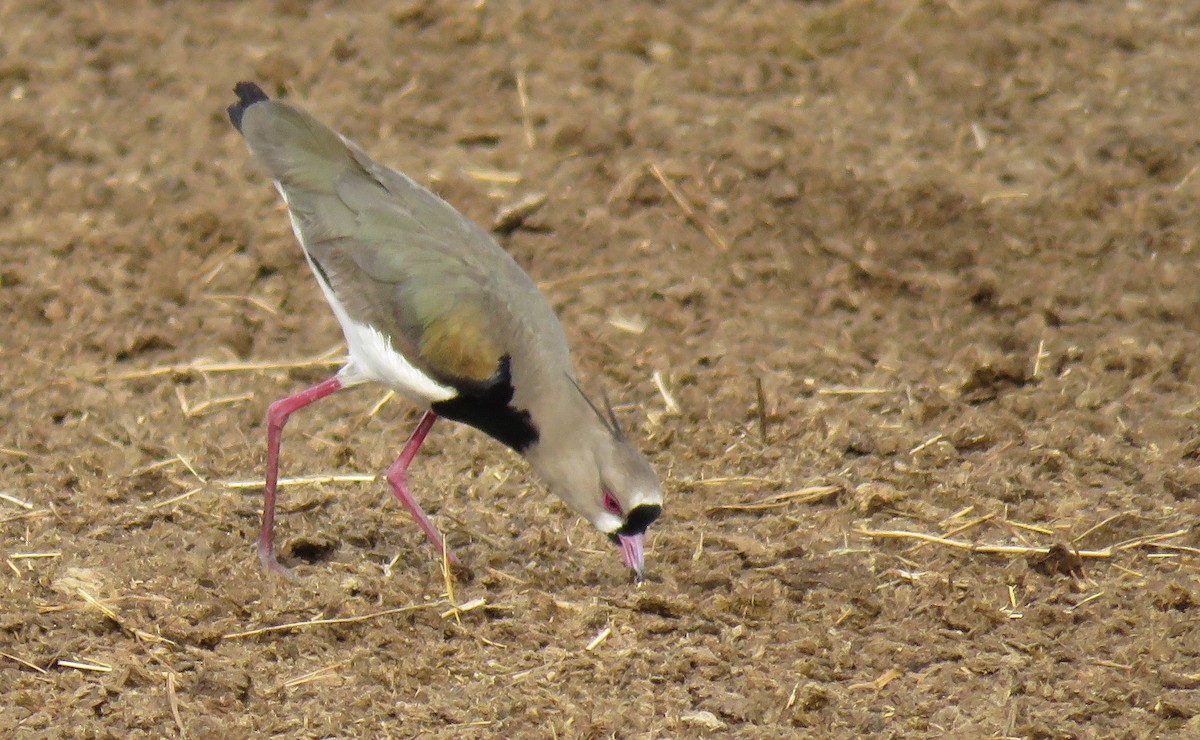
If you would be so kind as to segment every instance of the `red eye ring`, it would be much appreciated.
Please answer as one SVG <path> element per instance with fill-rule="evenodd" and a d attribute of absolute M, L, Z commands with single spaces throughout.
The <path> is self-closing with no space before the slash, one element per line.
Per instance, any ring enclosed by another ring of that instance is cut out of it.
<path fill-rule="evenodd" d="M 610 491 L 604 489 L 603 504 L 604 508 L 609 512 L 618 516 L 623 516 L 623 510 L 620 504 Z"/>

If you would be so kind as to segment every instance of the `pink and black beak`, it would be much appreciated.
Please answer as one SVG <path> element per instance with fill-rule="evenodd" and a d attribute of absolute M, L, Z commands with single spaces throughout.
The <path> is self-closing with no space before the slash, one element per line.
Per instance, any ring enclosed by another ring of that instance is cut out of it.
<path fill-rule="evenodd" d="M 643 504 L 633 508 L 626 517 L 622 527 L 607 536 L 620 548 L 625 565 L 634 571 L 636 581 L 640 583 L 644 581 L 644 535 L 647 528 L 661 515 L 662 509 L 660 505 L 652 504 Z"/>

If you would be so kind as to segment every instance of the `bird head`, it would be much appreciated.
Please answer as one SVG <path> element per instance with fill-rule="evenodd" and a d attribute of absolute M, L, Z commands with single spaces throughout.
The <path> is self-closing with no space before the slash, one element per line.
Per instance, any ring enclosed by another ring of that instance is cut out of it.
<path fill-rule="evenodd" d="M 644 575 L 644 534 L 662 513 L 663 495 L 659 479 L 645 456 L 627 439 L 606 399 L 604 414 L 579 390 L 579 396 L 587 404 L 571 422 L 543 437 L 526 456 L 547 487 L 577 513 L 587 519 L 620 548 L 624 561 L 640 583 Z"/>

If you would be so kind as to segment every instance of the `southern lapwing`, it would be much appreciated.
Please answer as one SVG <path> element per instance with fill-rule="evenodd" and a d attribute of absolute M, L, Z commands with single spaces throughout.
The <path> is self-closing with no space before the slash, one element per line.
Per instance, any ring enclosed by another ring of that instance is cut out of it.
<path fill-rule="evenodd" d="M 440 553 L 444 548 L 441 536 L 411 494 L 405 478 L 408 467 L 438 416 L 470 425 L 522 454 L 547 488 L 619 546 L 626 565 L 643 579 L 643 533 L 661 514 L 663 497 L 659 480 L 642 453 L 624 436 L 610 407 L 603 414 L 579 388 L 564 332 L 552 309 L 525 271 L 483 230 L 408 176 L 377 163 L 357 146 L 291 103 L 269 99 L 259 86 L 245 81 L 236 85 L 237 102 L 226 109 L 230 119 L 278 188 L 306 259 L 343 330 L 348 350 L 345 365 L 331 378 L 269 406 L 264 514 L 257 550 L 264 568 L 287 575 L 289 571 L 277 561 L 272 542 L 281 431 L 293 412 L 340 389 L 370 382 L 380 383 L 419 405 L 425 412 L 386 477 L 394 493 Z"/>

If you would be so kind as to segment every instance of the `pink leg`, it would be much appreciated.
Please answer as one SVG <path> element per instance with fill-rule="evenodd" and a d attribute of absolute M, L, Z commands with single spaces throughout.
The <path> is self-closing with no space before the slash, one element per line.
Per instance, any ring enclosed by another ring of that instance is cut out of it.
<path fill-rule="evenodd" d="M 386 477 L 395 495 L 410 513 L 426 535 L 430 543 L 441 553 L 444 547 L 443 541 L 438 531 L 412 496 L 408 488 L 406 471 L 437 418 L 433 411 L 426 411 L 397 459 L 389 469 Z M 447 551 L 449 558 L 453 563 L 458 561 Z"/>
<path fill-rule="evenodd" d="M 291 572 L 277 561 L 273 546 L 273 531 L 281 433 L 291 413 L 333 393 L 343 387 L 336 376 L 296 394 L 272 403 L 268 409 L 267 454 L 267 467 L 262 527 L 258 543 L 259 560 L 266 569 L 291 577 Z"/>

